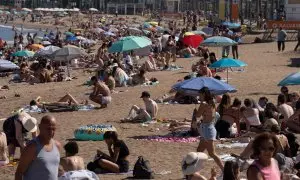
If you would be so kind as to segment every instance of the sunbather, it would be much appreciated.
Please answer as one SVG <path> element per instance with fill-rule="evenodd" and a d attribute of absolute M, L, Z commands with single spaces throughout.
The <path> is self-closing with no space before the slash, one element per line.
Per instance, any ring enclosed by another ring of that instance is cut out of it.
<path fill-rule="evenodd" d="M 142 91 L 141 99 L 142 97 L 146 107 L 147 108 L 143 109 L 135 105 L 133 106 L 132 107 L 127 118 L 121 120 L 121 122 L 143 122 L 147 121 L 147 122 L 155 119 L 158 111 L 158 107 L 155 101 L 151 99 L 150 98 L 150 93 L 146 91 L 144 91 L 143 93 Z"/>
<path fill-rule="evenodd" d="M 111 97 L 111 93 L 109 88 L 108 87 L 103 81 L 99 81 L 96 76 L 93 76 L 91 79 L 93 86 L 94 84 L 94 89 L 90 96 L 90 98 L 92 101 L 97 103 L 101 105 L 101 108 L 106 108 L 108 104 L 110 104 L 112 99 Z"/>
<path fill-rule="evenodd" d="M 74 141 L 75 142 L 70 141 L 72 142 L 68 142 L 64 147 L 66 155 L 60 159 L 59 176 L 63 175 L 66 172 L 70 171 L 81 170 L 85 169 L 84 162 L 83 158 L 79 156 L 75 155 L 78 153 L 78 144 Z"/>
<path fill-rule="evenodd" d="M 53 106 L 64 107 L 77 106 L 88 105 L 88 101 L 86 100 L 80 103 L 70 94 L 68 92 L 66 95 L 61 98 L 56 102 L 41 102 L 41 98 L 42 99 L 39 95 L 34 101 L 33 99 L 30 103 L 30 105 L 33 109 L 34 107 L 35 106 L 36 106 L 40 108 L 44 108 L 44 106 Z"/>

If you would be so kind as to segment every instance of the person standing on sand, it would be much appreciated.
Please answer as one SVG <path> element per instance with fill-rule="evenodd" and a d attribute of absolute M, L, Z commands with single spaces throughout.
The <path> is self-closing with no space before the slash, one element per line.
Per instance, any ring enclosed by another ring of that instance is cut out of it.
<path fill-rule="evenodd" d="M 106 108 L 108 104 L 110 104 L 112 99 L 111 97 L 111 93 L 109 88 L 108 87 L 103 81 L 99 81 L 96 76 L 93 76 L 91 79 L 92 84 L 94 85 L 94 89 L 92 93 L 90 94 L 90 98 L 92 101 L 97 103 L 101 105 L 101 108 Z"/>
<path fill-rule="evenodd" d="M 281 28 L 283 27 L 280 27 L 279 30 L 277 37 L 277 41 L 278 49 L 279 53 L 280 51 L 284 51 L 285 49 L 285 42 L 287 35 L 286 31 Z"/>
<path fill-rule="evenodd" d="M 298 40 L 297 44 L 294 49 L 294 51 L 297 51 L 297 49 L 300 44 L 300 30 L 298 30 L 297 36 L 297 40 Z"/>
<path fill-rule="evenodd" d="M 197 149 L 197 152 L 203 152 L 207 150 L 210 157 L 212 157 L 219 167 L 220 167 L 221 171 L 223 171 L 223 164 L 221 160 L 215 151 L 214 141 L 216 138 L 217 133 L 215 127 L 214 123 L 216 115 L 216 107 L 213 98 L 213 96 L 207 87 L 203 87 L 200 91 L 200 99 L 202 103 L 200 105 L 197 112 L 196 113 L 196 117 L 202 117 L 202 121 L 200 125 L 200 134 L 201 138 Z"/>
<path fill-rule="evenodd" d="M 60 155 L 59 150 L 61 146 L 59 142 L 53 139 L 55 134 L 56 126 L 56 119 L 52 116 L 44 116 L 41 120 L 39 127 L 40 133 L 37 138 L 33 139 L 25 149 L 21 155 L 20 161 L 15 174 L 15 180 L 56 180 L 58 176 L 58 171 L 60 159 Z"/>

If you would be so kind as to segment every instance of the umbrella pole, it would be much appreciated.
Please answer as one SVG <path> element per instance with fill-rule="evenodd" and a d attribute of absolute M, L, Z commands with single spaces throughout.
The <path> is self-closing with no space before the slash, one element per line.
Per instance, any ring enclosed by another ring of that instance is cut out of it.
<path fill-rule="evenodd" d="M 229 80 L 228 77 L 228 67 L 227 69 L 227 85 Z"/>

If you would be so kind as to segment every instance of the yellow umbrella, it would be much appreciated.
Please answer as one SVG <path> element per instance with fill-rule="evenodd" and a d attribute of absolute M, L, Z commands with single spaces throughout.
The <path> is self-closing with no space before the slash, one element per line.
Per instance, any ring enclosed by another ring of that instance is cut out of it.
<path fill-rule="evenodd" d="M 38 50 L 42 48 L 44 48 L 44 46 L 40 44 L 33 44 L 29 46 L 31 47 L 30 48 L 33 50 Z"/>
<path fill-rule="evenodd" d="M 158 26 L 158 22 L 151 21 L 153 22 L 148 22 L 149 24 L 154 26 Z"/>
<path fill-rule="evenodd" d="M 183 35 L 186 36 L 195 35 L 195 34 L 191 32 L 187 32 Z"/>

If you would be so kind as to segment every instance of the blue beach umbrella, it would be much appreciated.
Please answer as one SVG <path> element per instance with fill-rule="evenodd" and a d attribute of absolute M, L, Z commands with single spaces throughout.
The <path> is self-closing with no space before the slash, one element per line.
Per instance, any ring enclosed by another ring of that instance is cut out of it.
<path fill-rule="evenodd" d="M 10 61 L 6 60 L 0 60 L 0 72 L 3 71 L 10 70 L 14 70 L 19 69 L 19 66 L 18 66 Z"/>
<path fill-rule="evenodd" d="M 143 25 L 143 28 L 151 28 L 153 26 L 151 25 L 147 22 L 146 21 Z"/>
<path fill-rule="evenodd" d="M 18 51 L 12 54 L 12 56 L 23 57 L 32 57 L 35 53 L 31 51 L 25 50 L 21 50 L 23 51 Z"/>
<path fill-rule="evenodd" d="M 300 72 L 295 72 L 297 73 L 293 73 L 289 74 L 289 75 L 279 82 L 278 86 L 282 86 L 295 85 L 300 85 Z"/>
<path fill-rule="evenodd" d="M 244 67 L 248 65 L 244 62 L 237 59 L 229 58 L 223 58 L 214 63 L 210 65 L 210 68 L 227 68 L 227 84 L 228 82 L 228 68 L 235 67 Z"/>
<path fill-rule="evenodd" d="M 68 41 L 74 41 L 78 40 L 76 36 L 69 36 L 65 39 Z"/>
<path fill-rule="evenodd" d="M 111 47 L 107 50 L 111 53 L 120 52 L 124 52 L 133 50 L 143 48 L 147 46 L 153 45 L 150 39 L 146 37 L 140 36 L 142 37 L 136 36 L 127 36 L 122 38 L 118 41 L 113 43 Z"/>
<path fill-rule="evenodd" d="M 223 82 L 214 78 L 208 77 L 196 77 L 198 78 L 194 78 L 177 83 L 174 85 L 173 85 L 172 89 L 183 92 L 185 94 L 196 96 L 199 95 L 199 89 L 200 91 L 203 87 L 207 87 L 211 92 L 212 93 L 216 95 L 220 95 L 226 93 L 232 93 L 237 91 L 235 88 L 230 85 Z"/>
<path fill-rule="evenodd" d="M 209 38 L 208 38 L 203 41 L 200 45 L 203 46 L 213 47 L 217 47 L 230 46 L 235 45 L 238 43 L 233 40 L 229 38 L 221 36 L 214 36 Z"/>

